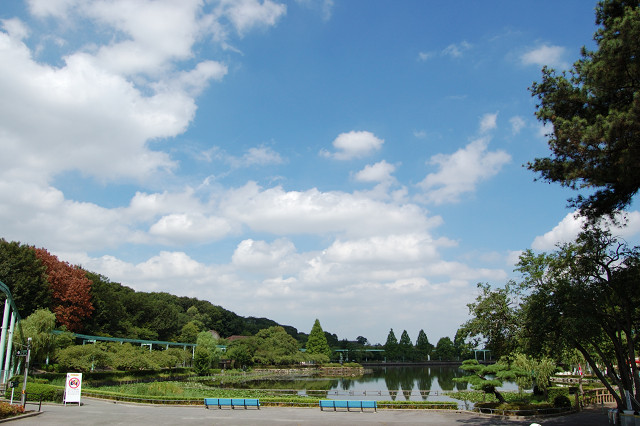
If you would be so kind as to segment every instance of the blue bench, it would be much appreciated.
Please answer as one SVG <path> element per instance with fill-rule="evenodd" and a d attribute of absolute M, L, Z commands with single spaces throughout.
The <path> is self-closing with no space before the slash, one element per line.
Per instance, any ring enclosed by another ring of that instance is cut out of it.
<path fill-rule="evenodd" d="M 219 410 L 224 406 L 230 406 L 233 410 L 236 406 L 240 407 L 244 407 L 245 410 L 248 407 L 255 407 L 260 408 L 259 399 L 230 398 L 204 398 L 204 403 L 206 410 L 211 406 L 218 406 Z"/>
<path fill-rule="evenodd" d="M 373 400 L 319 400 L 319 405 L 322 412 L 324 408 L 333 408 L 334 412 L 339 408 L 346 408 L 348 412 L 352 408 L 360 408 L 362 412 L 366 408 L 372 408 L 377 412 L 377 401 Z"/>

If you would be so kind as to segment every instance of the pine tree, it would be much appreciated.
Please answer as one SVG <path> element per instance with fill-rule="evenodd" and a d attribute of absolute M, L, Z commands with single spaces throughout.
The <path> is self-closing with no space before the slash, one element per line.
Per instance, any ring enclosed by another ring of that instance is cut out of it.
<path fill-rule="evenodd" d="M 327 358 L 331 358 L 331 349 L 328 344 L 326 337 L 318 319 L 316 319 L 309 335 L 306 345 L 306 352 L 309 354 L 318 354 L 327 356 Z"/>
<path fill-rule="evenodd" d="M 402 357 L 403 361 L 410 361 L 414 359 L 414 350 L 413 345 L 409 336 L 406 330 L 403 330 L 399 344 L 399 356 Z"/>
<path fill-rule="evenodd" d="M 428 360 L 429 356 L 434 348 L 433 344 L 430 343 L 425 332 L 421 329 L 418 335 L 415 346 L 417 354 L 418 359 L 423 360 Z"/>
<path fill-rule="evenodd" d="M 397 359 L 398 353 L 398 342 L 393 330 L 391 328 L 384 346 L 386 357 L 389 360 L 393 360 Z"/>

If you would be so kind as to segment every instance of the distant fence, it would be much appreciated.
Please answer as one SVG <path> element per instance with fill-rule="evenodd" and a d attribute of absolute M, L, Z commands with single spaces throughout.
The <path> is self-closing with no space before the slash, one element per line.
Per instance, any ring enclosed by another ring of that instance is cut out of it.
<path fill-rule="evenodd" d="M 615 403 L 616 401 L 614 396 L 610 393 L 608 389 L 603 387 L 604 388 L 596 388 L 585 391 L 584 396 L 584 404 L 592 404 Z"/>

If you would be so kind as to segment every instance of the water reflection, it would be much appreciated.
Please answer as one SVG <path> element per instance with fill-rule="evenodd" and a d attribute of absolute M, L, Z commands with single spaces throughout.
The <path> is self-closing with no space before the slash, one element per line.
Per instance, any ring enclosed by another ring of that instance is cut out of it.
<path fill-rule="evenodd" d="M 404 366 L 373 367 L 371 373 L 358 378 L 303 378 L 283 380 L 263 380 L 244 383 L 242 387 L 254 389 L 268 389 L 295 390 L 299 393 L 336 399 L 362 398 L 379 400 L 442 401 L 453 401 L 448 397 L 443 395 L 443 391 L 464 390 L 468 388 L 468 384 L 456 382 L 452 379 L 468 374 L 454 366 L 414 367 Z M 517 388 L 511 383 L 506 383 L 501 389 L 511 390 Z"/>

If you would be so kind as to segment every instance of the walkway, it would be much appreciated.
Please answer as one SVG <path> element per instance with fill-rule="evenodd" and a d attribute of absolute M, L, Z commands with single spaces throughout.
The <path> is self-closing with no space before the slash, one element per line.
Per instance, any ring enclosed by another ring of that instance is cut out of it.
<path fill-rule="evenodd" d="M 119 403 L 87 398 L 83 398 L 83 405 L 43 405 L 41 414 L 11 422 L 17 426 L 44 425 L 52 426 L 95 425 L 148 425 L 153 426 L 182 424 L 187 425 L 247 425 L 251 424 L 270 425 L 390 425 L 388 424 L 441 426 L 448 425 L 471 425 L 488 426 L 507 425 L 511 426 L 520 425 L 529 426 L 533 420 L 510 420 L 476 415 L 472 413 L 422 410 L 380 410 L 376 412 L 342 411 L 322 411 L 318 408 L 301 408 L 263 407 L 259 410 L 255 409 L 208 409 L 203 407 L 146 405 Z M 599 426 L 608 424 L 606 412 L 593 408 L 577 414 L 560 417 L 535 420 L 542 425 L 562 425 Z"/>

